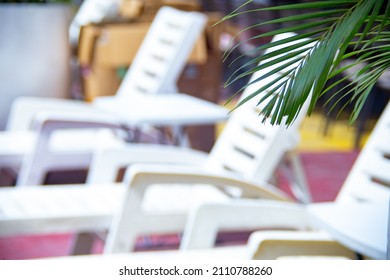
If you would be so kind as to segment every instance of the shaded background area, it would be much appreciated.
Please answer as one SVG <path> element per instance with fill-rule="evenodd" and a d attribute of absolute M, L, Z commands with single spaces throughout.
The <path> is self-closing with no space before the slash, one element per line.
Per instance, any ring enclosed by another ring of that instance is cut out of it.
<path fill-rule="evenodd" d="M 0 93 L 1 97 L 0 108 L 0 130 L 4 129 L 12 101 L 19 96 L 34 96 L 63 98 L 70 97 L 70 67 L 69 63 L 70 55 L 68 45 L 68 27 L 72 18 L 71 8 L 63 5 L 48 5 L 4 4 L 0 3 Z"/>

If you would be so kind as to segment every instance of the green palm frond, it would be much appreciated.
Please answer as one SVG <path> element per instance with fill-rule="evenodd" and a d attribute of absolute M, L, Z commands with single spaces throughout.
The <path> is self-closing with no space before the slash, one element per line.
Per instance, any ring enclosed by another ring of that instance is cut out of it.
<path fill-rule="evenodd" d="M 239 79 L 249 76 L 257 71 L 271 69 L 258 79 L 264 79 L 281 69 L 287 68 L 294 63 L 298 63 L 298 67 L 288 73 L 288 77 L 279 77 L 268 84 L 278 85 L 273 91 L 277 93 L 270 101 L 263 98 L 259 102 L 268 102 L 263 108 L 261 114 L 266 117 L 273 115 L 270 122 L 279 124 L 286 115 L 286 124 L 292 123 L 306 100 L 310 97 L 309 115 L 319 99 L 325 93 L 337 88 L 339 84 L 353 78 L 353 83 L 336 91 L 329 99 L 338 102 L 348 96 L 348 103 L 352 103 L 354 107 L 351 117 L 351 123 L 355 120 L 372 88 L 382 74 L 390 66 L 390 33 L 388 29 L 390 22 L 390 2 L 385 0 L 340 0 L 336 1 L 320 1 L 280 6 L 251 10 L 245 10 L 247 4 L 253 1 L 248 1 L 222 20 L 227 20 L 240 15 L 273 11 L 299 11 L 299 13 L 265 22 L 259 22 L 240 31 L 244 32 L 262 26 L 272 26 L 276 24 L 284 24 L 281 28 L 253 36 L 249 41 L 294 31 L 297 35 L 286 39 L 258 46 L 251 52 L 260 53 L 269 48 L 280 46 L 279 50 L 256 56 L 240 67 L 226 83 L 227 87 Z M 358 66 L 359 70 L 356 74 L 350 75 L 330 83 L 331 79 Z M 250 99 L 257 97 L 268 85 L 254 91 L 236 106 L 240 106 Z M 343 61 L 353 57 L 355 62 L 347 65 Z M 233 49 L 246 42 L 240 42 Z M 283 47 L 287 42 L 289 47 Z M 277 69 L 271 67 L 277 64 Z M 228 51 L 225 56 L 231 55 Z M 247 69 L 242 73 L 241 69 Z M 238 62 L 234 59 L 233 64 Z"/>

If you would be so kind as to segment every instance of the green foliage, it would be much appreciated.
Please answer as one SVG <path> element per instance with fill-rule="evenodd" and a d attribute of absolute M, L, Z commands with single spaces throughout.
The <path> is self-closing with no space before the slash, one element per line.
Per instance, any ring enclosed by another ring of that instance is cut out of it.
<path fill-rule="evenodd" d="M 281 123 L 283 117 L 287 116 L 286 123 L 291 125 L 306 99 L 310 98 L 309 115 L 321 96 L 333 89 L 335 91 L 328 101 L 333 100 L 337 103 L 344 99 L 353 104 L 353 111 L 350 119 L 351 123 L 356 119 L 363 105 L 373 86 L 381 75 L 390 66 L 390 30 L 388 32 L 390 8 L 390 1 L 384 0 L 339 0 L 337 1 L 318 1 L 272 7 L 253 10 L 246 10 L 247 2 L 227 16 L 222 20 L 227 20 L 239 15 L 271 11 L 285 12 L 289 11 L 290 15 L 246 27 L 242 32 L 261 26 L 278 24 L 282 26 L 265 33 L 253 36 L 249 40 L 281 34 L 292 31 L 298 35 L 283 40 L 262 45 L 257 47 L 254 52 L 258 53 L 269 48 L 289 43 L 290 47 L 271 52 L 266 55 L 258 55 L 245 65 L 239 67 L 248 69 L 242 74 L 233 76 L 226 82 L 227 86 L 239 79 L 261 69 L 271 69 L 272 65 L 285 61 L 279 68 L 283 69 L 298 61 L 290 59 L 295 55 L 307 52 L 298 59 L 299 66 L 290 72 L 287 78 L 277 78 L 269 84 L 280 84 L 275 95 L 268 102 L 260 114 L 272 118 L 271 123 Z M 330 83 L 330 79 L 335 77 L 352 67 L 357 65 L 364 65 L 353 77 L 354 81 L 341 89 L 335 89 L 343 81 L 348 81 L 346 76 L 341 80 Z M 260 88 L 236 106 L 241 105 L 251 98 L 255 98 L 264 88 Z M 344 60 L 353 57 L 355 62 L 349 65 L 339 64 Z M 267 73 L 257 80 L 263 79 L 273 73 Z M 266 59 L 268 63 L 258 64 Z M 264 98 L 258 102 L 265 102 Z"/>

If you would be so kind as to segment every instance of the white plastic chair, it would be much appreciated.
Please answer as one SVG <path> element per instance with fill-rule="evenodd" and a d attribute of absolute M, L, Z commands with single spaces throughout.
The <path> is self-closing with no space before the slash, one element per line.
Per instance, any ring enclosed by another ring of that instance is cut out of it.
<path fill-rule="evenodd" d="M 206 19 L 205 15 L 195 12 L 186 12 L 167 7 L 163 7 L 157 14 L 137 54 L 116 95 L 108 99 L 122 105 L 131 102 L 135 95 L 173 93 L 177 92 L 176 83 L 197 38 L 203 29 Z M 42 111 L 87 114 L 87 120 L 84 124 L 91 121 L 91 114 L 101 114 L 100 120 L 109 114 L 103 113 L 92 105 L 84 102 L 71 100 L 60 100 L 41 98 L 32 98 L 20 98 L 14 103 L 7 127 L 8 131 L 0 133 L 0 167 L 10 167 L 16 170 L 20 168 L 23 158 L 34 150 L 37 138 L 36 133 L 32 132 L 30 126 L 37 113 Z M 85 149 L 85 157 L 82 161 L 87 163 L 91 155 L 93 141 L 84 141 L 87 145 Z M 57 137 L 58 144 L 54 142 L 53 146 L 67 147 L 67 138 L 63 139 Z M 40 184 L 44 182 L 36 181 L 25 181 L 22 183 L 33 184 Z M 97 98 L 96 102 L 104 103 L 106 99 Z M 72 161 L 80 165 L 77 158 L 75 162 L 69 157 L 69 166 Z M 73 123 L 77 126 L 76 122 L 69 122 L 69 129 Z M 62 123 L 58 126 L 63 126 L 64 121 L 56 119 Z M 98 116 L 93 126 L 97 126 Z M 40 137 L 48 138 L 48 134 Z M 42 128 L 42 132 L 48 131 Z M 79 138 L 84 137 L 81 133 Z"/>
<path fill-rule="evenodd" d="M 347 213 L 348 209 L 361 209 L 379 208 L 384 217 L 389 219 L 388 208 L 390 197 L 389 186 L 390 176 L 388 172 L 390 165 L 388 155 L 390 151 L 388 140 L 390 136 L 390 103 L 384 111 L 364 148 L 361 152 L 345 182 L 335 202 L 310 204 L 306 206 L 289 204 L 281 202 L 250 201 L 240 200 L 218 203 L 208 203 L 200 206 L 190 214 L 181 245 L 183 249 L 189 249 L 208 248 L 214 245 L 217 232 L 226 229 L 235 230 L 248 228 L 252 230 L 263 228 L 291 228 L 299 231 L 260 231 L 253 234 L 249 240 L 251 258 L 272 259 L 287 256 L 339 256 L 347 258 L 356 258 L 354 241 L 346 236 L 342 238 L 345 244 L 352 246 L 347 249 L 332 237 L 333 230 L 330 226 L 325 229 L 330 233 L 323 232 L 322 228 L 321 217 L 331 216 L 336 221 L 340 218 L 339 224 L 354 224 L 356 229 L 360 228 L 361 232 L 354 232 L 353 235 L 358 236 L 363 235 L 367 242 L 382 244 L 377 250 L 371 250 L 369 257 L 374 258 L 385 258 L 387 234 L 387 227 L 386 220 L 380 220 L 382 230 L 367 236 L 363 233 L 364 229 L 376 228 L 377 224 L 369 224 L 377 222 L 377 217 L 369 217 L 371 213 L 367 212 L 368 217 L 359 216 L 358 212 Z M 304 229 L 312 231 L 301 231 Z"/>
<path fill-rule="evenodd" d="M 27 195 L 23 195 L 21 190 L 3 190 L 0 205 L 3 216 L 0 229 L 0 235 L 5 235 L 30 232 L 35 233 L 54 232 L 65 229 L 77 232 L 99 231 L 109 229 L 108 219 L 115 214 L 122 201 L 126 200 L 120 214 L 114 224 L 115 228 L 120 225 L 110 236 L 106 252 L 129 251 L 138 235 L 152 233 L 175 232 L 183 230 L 189 208 L 205 201 L 225 201 L 236 195 L 260 197 L 281 200 L 291 200 L 287 194 L 266 182 L 272 175 L 272 170 L 267 169 L 262 176 L 261 166 L 267 166 L 264 161 L 276 167 L 283 157 L 284 153 L 296 146 L 298 137 L 298 124 L 287 129 L 283 126 L 272 126 L 268 123 L 262 124 L 253 100 L 231 114 L 231 118 L 214 149 L 203 164 L 204 155 L 185 149 L 149 146 L 131 146 L 124 150 L 120 150 L 112 157 L 108 158 L 108 163 L 113 169 L 99 168 L 93 164 L 90 169 L 95 179 L 89 178 L 90 187 L 73 187 L 71 191 L 62 186 L 48 188 L 32 187 L 22 189 Z M 135 165 L 130 168 L 124 184 L 103 186 L 99 187 L 96 182 L 107 183 L 115 179 L 117 169 L 123 165 L 133 164 L 132 160 L 144 163 L 170 163 L 170 165 Z M 37 204 L 33 201 L 25 203 L 24 199 L 40 194 L 40 201 L 49 201 L 50 203 Z M 69 215 L 68 208 L 78 208 L 79 214 Z M 10 204 L 26 204 L 24 208 L 15 210 Z M 245 146 L 234 138 L 239 137 L 248 144 Z M 305 107 L 297 120 L 298 123 L 305 113 Z M 229 165 L 233 161 L 238 162 L 242 165 Z M 106 171 L 108 175 L 105 180 L 102 176 Z M 28 211 L 29 204 L 34 210 Z M 240 192 L 232 192 L 233 187 Z M 36 224 L 44 224 L 37 228 Z M 173 204 L 171 198 L 176 198 Z M 86 223 L 80 223 L 84 218 Z M 307 191 L 303 188 L 302 194 Z M 92 192 L 96 189 L 96 195 Z M 104 195 L 104 189 L 108 192 Z M 253 80 L 257 79 L 255 74 Z M 61 205 L 60 209 L 55 207 Z M 119 152 L 120 157 L 116 157 Z M 77 202 L 77 206 L 72 204 Z"/>

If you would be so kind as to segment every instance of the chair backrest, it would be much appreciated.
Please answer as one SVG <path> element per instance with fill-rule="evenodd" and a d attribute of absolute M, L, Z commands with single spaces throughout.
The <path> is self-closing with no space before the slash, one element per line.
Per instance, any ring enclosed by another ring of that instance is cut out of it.
<path fill-rule="evenodd" d="M 117 92 L 116 97 L 121 98 L 129 98 L 134 94 L 176 93 L 176 83 L 183 69 L 189 55 L 193 48 L 195 42 L 202 31 L 206 22 L 206 16 L 198 12 L 188 12 L 182 11 L 169 7 L 162 7 L 156 15 L 129 69 Z"/>
<path fill-rule="evenodd" d="M 261 182 L 266 181 L 270 178 L 286 152 L 295 148 L 299 142 L 299 127 L 307 111 L 308 106 L 308 102 L 306 102 L 294 124 L 287 128 L 286 125 L 271 125 L 269 119 L 262 123 L 262 118 L 259 114 L 264 105 L 257 105 L 258 101 L 273 89 L 272 85 L 255 97 L 234 111 L 212 150 L 207 165 L 208 168 L 221 171 L 226 170 L 237 173 L 247 179 L 257 179 Z M 276 73 L 265 79 L 259 80 L 257 79 L 271 70 L 268 68 L 253 74 L 248 86 L 243 93 L 241 99 L 245 97 L 266 85 L 273 79 L 278 76 L 284 79 L 282 76 L 288 69 L 284 69 Z M 274 36 L 273 42 L 295 35 L 291 33 Z M 266 51 L 269 52 L 274 51 L 275 47 Z M 284 47 L 284 45 L 277 47 L 279 48 Z"/>
<path fill-rule="evenodd" d="M 390 112 L 390 103 L 389 103 L 380 117 L 364 147 L 360 153 L 350 172 L 337 197 L 337 202 L 342 201 L 364 201 L 389 204 L 390 195 Z"/>

